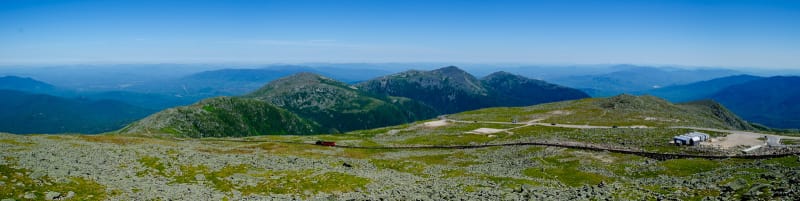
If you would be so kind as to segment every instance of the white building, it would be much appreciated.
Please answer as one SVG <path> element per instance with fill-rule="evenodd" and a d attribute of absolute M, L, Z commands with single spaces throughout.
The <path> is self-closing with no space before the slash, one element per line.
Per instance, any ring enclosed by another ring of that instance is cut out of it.
<path fill-rule="evenodd" d="M 681 135 L 673 137 L 673 142 L 677 145 L 688 145 L 692 146 L 699 142 L 706 141 L 710 139 L 710 135 L 703 133 L 694 131 L 692 132 Z"/>

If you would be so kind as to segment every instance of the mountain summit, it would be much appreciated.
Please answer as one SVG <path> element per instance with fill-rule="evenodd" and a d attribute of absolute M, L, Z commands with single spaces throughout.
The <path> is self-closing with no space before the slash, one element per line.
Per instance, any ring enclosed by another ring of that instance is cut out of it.
<path fill-rule="evenodd" d="M 494 73 L 481 80 L 454 66 L 450 66 L 430 71 L 420 71 L 414 70 L 386 76 L 367 81 L 356 85 L 360 89 L 371 93 L 405 97 L 420 101 L 436 109 L 441 114 L 453 113 L 480 108 L 499 106 L 517 106 L 530 105 L 547 102 L 584 98 L 589 97 L 585 93 L 572 89 L 504 72 Z"/>
<path fill-rule="evenodd" d="M 432 109 L 405 98 L 382 96 L 374 96 L 359 90 L 355 87 L 346 84 L 323 76 L 311 73 L 299 73 L 294 75 L 278 79 L 245 96 L 252 98 L 265 101 L 293 112 L 305 118 L 318 122 L 324 127 L 329 128 L 328 132 L 332 133 L 400 124 L 435 116 Z"/>

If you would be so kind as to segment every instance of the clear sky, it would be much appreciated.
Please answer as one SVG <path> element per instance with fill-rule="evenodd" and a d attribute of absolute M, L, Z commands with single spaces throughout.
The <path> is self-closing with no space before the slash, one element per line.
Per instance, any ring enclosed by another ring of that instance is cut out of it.
<path fill-rule="evenodd" d="M 171 63 L 235 62 L 254 63 L 333 62 L 496 62 L 543 64 L 607 64 L 618 63 L 702 66 L 800 68 L 800 1 L 739 0 L 693 1 L 623 0 L 607 1 L 599 0 L 507 1 L 497 0 L 473 1 L 469 0 L 451 1 L 330 0 L 322 1 L 289 0 L 281 1 L 213 1 L 191 0 L 78 1 L 0 0 L 0 64 L 35 63 Z"/>

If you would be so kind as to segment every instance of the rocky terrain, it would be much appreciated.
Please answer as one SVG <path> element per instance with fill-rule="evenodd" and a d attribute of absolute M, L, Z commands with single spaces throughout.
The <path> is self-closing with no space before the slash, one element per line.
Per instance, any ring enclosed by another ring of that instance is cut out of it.
<path fill-rule="evenodd" d="M 685 108 L 650 97 L 621 96 L 605 99 L 590 99 L 516 108 L 495 108 L 449 115 L 441 119 L 333 135 L 275 135 L 238 138 L 174 138 L 173 134 L 39 135 L 0 134 L 0 199 L 27 200 L 566 200 L 795 200 L 800 198 L 800 189 L 795 183 L 800 182 L 800 157 L 794 155 L 768 156 L 772 154 L 799 153 L 790 145 L 765 146 L 745 154 L 740 151 L 745 145 L 722 147 L 704 142 L 697 146 L 676 146 L 670 143 L 673 136 L 700 129 L 718 140 L 726 136 L 747 134 L 723 129 L 736 128 L 727 118 L 710 118 L 697 124 L 685 123 L 697 117 L 680 116 L 676 111 L 663 112 L 658 109 L 676 109 L 680 112 L 693 111 L 697 114 L 714 109 Z M 606 119 L 592 121 L 585 125 L 567 124 L 587 119 L 579 113 L 598 109 L 611 113 L 637 107 L 643 113 L 608 115 Z M 669 159 L 651 154 L 631 154 L 627 153 L 692 154 L 689 158 Z M 798 137 L 770 135 L 792 145 Z M 624 121 L 637 119 L 636 126 L 611 127 Z M 336 142 L 336 147 L 313 145 L 317 140 Z M 511 116 L 519 116 L 519 122 L 509 122 Z M 517 144 L 536 142 L 549 146 Z M 676 125 L 712 127 L 708 128 L 681 127 Z M 749 159 L 739 157 L 766 155 Z M 714 155 L 717 159 L 702 158 Z"/>
<path fill-rule="evenodd" d="M 183 140 L 120 136 L 42 135 L 25 136 L 0 134 L 1 198 L 19 200 L 286 200 L 294 199 L 315 200 L 523 200 L 666 199 L 698 200 L 707 198 L 724 200 L 741 199 L 769 200 L 774 199 L 792 200 L 800 197 L 800 190 L 794 183 L 800 181 L 800 159 L 796 156 L 759 160 L 728 159 L 722 160 L 694 159 L 679 159 L 663 161 L 632 155 L 539 146 L 517 146 L 471 149 L 429 149 L 383 150 L 325 147 L 310 144 L 310 140 L 326 138 L 347 144 L 374 144 L 372 140 L 361 140 L 348 136 L 324 136 L 308 137 L 278 136 L 245 139 L 267 141 L 304 142 L 309 144 L 268 142 L 233 142 L 209 140 Z M 389 140 L 392 136 L 385 136 L 378 139 Z"/>

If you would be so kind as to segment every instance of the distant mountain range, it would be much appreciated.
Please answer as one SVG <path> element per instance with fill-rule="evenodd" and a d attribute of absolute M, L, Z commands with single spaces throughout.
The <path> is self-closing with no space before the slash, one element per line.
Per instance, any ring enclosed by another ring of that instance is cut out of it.
<path fill-rule="evenodd" d="M 4 76 L 0 78 L 0 90 L 11 90 L 22 91 L 30 93 L 50 94 L 56 92 L 57 88 L 53 85 L 26 77 L 10 76 Z"/>
<path fill-rule="evenodd" d="M 244 96 L 231 98 L 218 98 L 205 100 L 191 106 L 169 109 L 152 115 L 121 130 L 120 133 L 167 133 L 180 136 L 198 137 L 207 136 L 241 136 L 292 133 L 298 134 L 319 133 L 335 133 L 400 124 L 434 117 L 435 115 L 484 107 L 512 106 L 562 100 L 584 98 L 588 96 L 580 91 L 506 73 L 500 72 L 481 80 L 455 67 L 447 67 L 431 71 L 411 71 L 378 78 L 354 85 L 349 85 L 345 83 L 313 73 L 300 73 L 275 80 L 255 91 Z M 268 125 L 272 122 L 290 122 L 279 126 L 270 126 L 266 128 L 255 128 L 259 125 Z M 251 107 L 242 106 L 242 102 L 248 102 Z"/>
<path fill-rule="evenodd" d="M 715 93 L 710 98 L 720 102 L 745 119 L 771 127 L 780 128 L 800 128 L 800 77 L 794 76 L 788 77 L 778 76 L 776 77 L 764 78 L 730 86 Z"/>
<path fill-rule="evenodd" d="M 55 133 L 70 132 L 95 133 L 111 131 L 159 110 L 182 105 L 190 105 L 181 109 L 163 114 L 135 130 L 150 132 L 167 132 L 199 136 L 241 131 L 242 135 L 281 133 L 309 134 L 314 133 L 336 133 L 398 124 L 481 108 L 503 106 L 525 106 L 557 101 L 586 98 L 588 93 L 571 88 L 502 71 L 491 73 L 479 79 L 463 70 L 453 66 L 427 71 L 413 70 L 387 75 L 389 71 L 375 70 L 343 70 L 338 67 L 271 66 L 267 68 L 214 70 L 195 73 L 169 80 L 131 86 L 109 91 L 89 91 L 67 89 L 27 77 L 8 76 L 0 77 L 0 90 L 6 90 L 0 104 L 9 109 L 0 111 L 6 123 L 0 125 L 0 131 L 19 133 Z M 620 65 L 605 68 L 613 73 L 589 72 L 583 75 L 557 79 L 573 83 L 594 95 L 610 95 L 616 92 L 654 95 L 675 102 L 686 102 L 712 99 L 721 103 L 749 122 L 777 128 L 800 128 L 799 101 L 797 77 L 762 77 L 738 74 L 728 70 L 691 70 Z M 253 123 L 276 118 L 284 119 L 295 126 L 248 126 Z M 262 118 L 244 115 L 244 111 L 265 111 Z M 49 118 L 29 120 L 33 111 L 46 114 Z M 208 105 L 224 109 L 213 112 L 196 112 Z M 218 95 L 237 96 L 223 100 L 199 100 Z M 186 113 L 196 111 L 184 118 L 174 118 L 168 116 Z M 193 119 L 211 119 L 212 124 L 200 124 Z M 240 106 L 254 100 L 260 103 L 252 107 Z M 24 102 L 42 104 L 38 106 L 18 105 Z M 148 124 L 170 118 L 170 123 Z M 70 108 L 84 108 L 86 113 L 77 112 Z M 22 111 L 24 107 L 35 107 L 26 112 Z M 689 81 L 706 78 L 696 82 Z"/>
<path fill-rule="evenodd" d="M 683 85 L 672 86 L 650 90 L 644 93 L 664 98 L 673 102 L 683 102 L 706 99 L 710 98 L 714 94 L 730 86 L 744 83 L 759 79 L 763 79 L 763 77 L 748 75 L 737 75 L 731 76 L 702 81 Z"/>
<path fill-rule="evenodd" d="M 125 103 L 139 107 L 154 110 L 159 110 L 179 105 L 189 104 L 196 101 L 191 99 L 160 94 L 135 92 L 129 91 L 121 91 L 117 90 L 97 92 L 93 91 L 78 91 L 61 88 L 55 86 L 41 81 L 26 77 L 8 76 L 0 77 L 0 89 L 11 90 L 34 94 L 44 94 L 69 99 L 81 99 L 98 101 L 103 100 L 111 100 Z"/>
<path fill-rule="evenodd" d="M 145 109 L 117 101 L 103 100 L 70 99 L 40 94 L 33 94 L 11 90 L 0 90 L 0 132 L 7 132 L 24 134 L 33 133 L 99 133 L 116 130 L 131 122 L 141 118 L 153 112 L 152 110 Z"/>
<path fill-rule="evenodd" d="M 594 97 L 603 97 L 612 96 L 624 93 L 636 93 L 655 89 L 675 85 L 680 85 L 722 77 L 740 74 L 742 73 L 736 71 L 723 69 L 697 69 L 693 70 L 673 68 L 660 68 L 626 65 L 617 67 L 622 70 L 604 74 L 575 76 L 556 78 L 548 81 L 566 86 L 580 89 Z"/>
<path fill-rule="evenodd" d="M 131 90 L 181 96 L 198 100 L 204 98 L 218 96 L 238 96 L 246 94 L 259 88 L 266 83 L 279 78 L 302 72 L 309 72 L 318 74 L 333 78 L 345 82 L 352 83 L 365 80 L 384 75 L 390 73 L 386 71 L 371 69 L 350 69 L 344 70 L 340 68 L 328 67 L 315 67 L 292 65 L 279 65 L 260 68 L 233 68 L 203 71 L 187 75 L 177 79 L 163 81 L 161 82 L 132 86 Z"/>
<path fill-rule="evenodd" d="M 682 102 L 708 99 L 712 99 L 721 103 L 740 116 L 748 121 L 776 128 L 800 128 L 800 89 L 796 86 L 800 86 L 800 77 L 792 76 L 788 77 L 780 76 L 767 78 L 749 75 L 737 75 L 682 85 L 672 86 L 648 91 L 644 93 L 662 97 L 675 102 Z"/>

